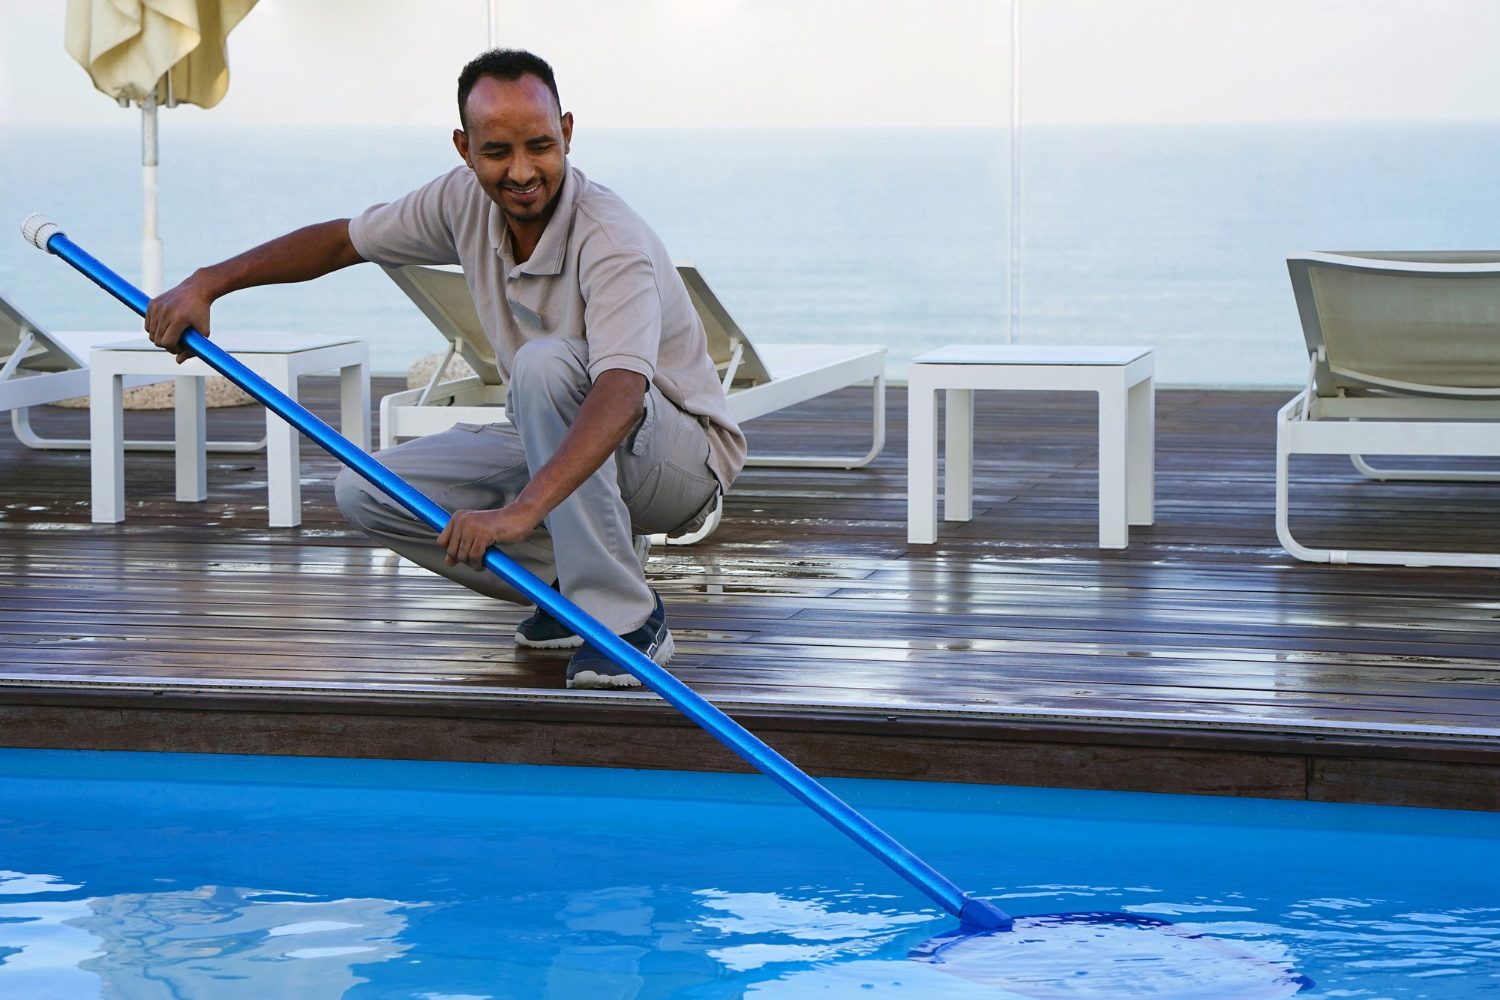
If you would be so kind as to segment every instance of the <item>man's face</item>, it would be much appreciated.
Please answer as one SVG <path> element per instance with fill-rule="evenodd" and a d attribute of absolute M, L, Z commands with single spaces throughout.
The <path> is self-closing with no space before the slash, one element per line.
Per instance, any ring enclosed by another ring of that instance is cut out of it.
<path fill-rule="evenodd" d="M 482 76 L 471 89 L 465 105 L 465 129 L 454 131 L 454 141 L 459 153 L 474 172 L 482 187 L 502 210 L 514 231 L 541 230 L 549 219 L 562 185 L 572 128 L 572 115 L 560 115 L 552 93 L 538 77 L 527 74 L 514 81 Z"/>

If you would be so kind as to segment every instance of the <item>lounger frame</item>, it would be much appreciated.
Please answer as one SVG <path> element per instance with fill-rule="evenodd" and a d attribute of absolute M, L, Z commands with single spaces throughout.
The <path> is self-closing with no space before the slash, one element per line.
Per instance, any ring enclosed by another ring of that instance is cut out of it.
<path fill-rule="evenodd" d="M 1335 549 L 1305 545 L 1293 536 L 1290 523 L 1291 457 L 1298 454 L 1347 455 L 1362 476 L 1387 481 L 1497 481 L 1500 473 L 1490 469 L 1393 467 L 1368 461 L 1370 455 L 1435 458 L 1500 458 L 1500 251 L 1296 253 L 1287 262 L 1309 356 L 1307 386 L 1277 412 L 1276 529 L 1281 545 L 1296 558 L 1314 562 L 1430 566 L 1500 566 L 1500 553 L 1466 553 L 1420 550 Z"/>

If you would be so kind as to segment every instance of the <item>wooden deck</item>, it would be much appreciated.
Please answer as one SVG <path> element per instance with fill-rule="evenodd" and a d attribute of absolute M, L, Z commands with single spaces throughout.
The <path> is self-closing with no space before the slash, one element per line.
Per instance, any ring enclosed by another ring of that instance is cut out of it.
<path fill-rule="evenodd" d="M 937 546 L 906 545 L 904 392 L 890 394 L 890 443 L 875 465 L 862 471 L 748 470 L 728 500 L 725 525 L 705 545 L 654 551 L 649 575 L 665 595 L 679 650 L 671 670 L 812 773 L 1261 796 L 1500 809 L 1500 575 L 1496 571 L 1315 566 L 1296 562 L 1277 546 L 1272 521 L 1274 411 L 1290 393 L 1163 391 L 1158 394 L 1157 525 L 1134 529 L 1128 550 L 1097 550 L 1092 400 L 1078 394 L 977 395 L 975 520 L 941 527 Z M 304 526 L 273 530 L 265 525 L 265 468 L 261 456 L 210 455 L 210 500 L 175 503 L 169 455 L 128 456 L 127 521 L 111 527 L 89 523 L 87 453 L 30 451 L 0 430 L 0 735 L 3 745 L 401 757 L 738 770 L 739 762 L 649 694 L 573 693 L 560 688 L 565 657 L 514 649 L 509 635 L 524 610 L 483 600 L 377 550 L 345 526 L 331 502 L 332 459 L 304 446 Z M 1500 550 L 1499 486 L 1363 483 L 1343 461 L 1304 459 L 1296 496 L 1299 533 L 1309 542 Z M 751 446 L 778 451 L 843 442 L 856 454 L 866 419 L 860 401 L 846 393 L 754 422 Z M 253 432 L 260 409 L 210 411 L 214 437 Z M 33 421 L 45 433 L 86 433 L 86 414 L 48 408 Z M 167 433 L 170 414 L 131 414 L 131 434 Z M 331 416 L 332 383 L 309 379 L 306 397 Z"/>

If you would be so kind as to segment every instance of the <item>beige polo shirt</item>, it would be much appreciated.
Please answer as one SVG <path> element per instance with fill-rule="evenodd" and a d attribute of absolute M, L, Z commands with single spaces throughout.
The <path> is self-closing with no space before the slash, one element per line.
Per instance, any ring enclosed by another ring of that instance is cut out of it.
<path fill-rule="evenodd" d="M 461 166 L 395 201 L 371 207 L 350 222 L 350 238 L 361 257 L 387 265 L 461 264 L 487 336 L 495 349 L 502 376 L 509 380 L 514 355 L 521 345 L 534 337 L 557 336 L 582 342 L 591 379 L 612 368 L 643 374 L 672 402 L 704 423 L 710 445 L 709 465 L 726 490 L 744 465 L 747 442 L 728 409 L 708 348 L 706 334 L 683 283 L 659 237 L 617 196 L 570 165 L 555 211 L 529 260 L 515 264 L 511 239 L 500 209 L 479 185 L 468 166 Z"/>

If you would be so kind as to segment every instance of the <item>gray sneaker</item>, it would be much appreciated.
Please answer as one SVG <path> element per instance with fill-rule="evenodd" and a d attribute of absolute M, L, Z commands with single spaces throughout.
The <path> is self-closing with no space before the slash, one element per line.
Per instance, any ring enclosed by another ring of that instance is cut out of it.
<path fill-rule="evenodd" d="M 635 676 L 590 645 L 585 645 L 572 656 L 567 670 L 566 687 L 581 689 L 609 689 L 638 688 L 643 685 Z M 658 665 L 665 665 L 675 653 L 673 637 L 665 622 L 665 610 L 660 595 L 653 591 L 656 605 L 644 625 L 620 637 Z"/>
<path fill-rule="evenodd" d="M 583 637 L 539 608 L 527 618 L 520 619 L 520 624 L 516 626 L 516 645 L 532 649 L 576 649 L 583 645 Z M 651 535 L 634 535 L 630 542 L 641 568 L 645 568 L 646 560 L 651 558 Z M 552 590 L 562 592 L 553 582 Z"/>
<path fill-rule="evenodd" d="M 569 627 L 538 606 L 534 613 L 518 624 L 514 639 L 517 645 L 537 649 L 573 649 L 583 645 L 583 639 Z M 643 569 L 647 563 L 651 546 L 651 537 L 647 535 L 634 535 L 632 540 L 634 552 Z M 558 589 L 556 582 L 552 588 Z"/>
<path fill-rule="evenodd" d="M 516 629 L 514 640 L 517 645 L 535 649 L 573 649 L 583 644 L 583 639 L 567 626 L 544 610 L 538 607 L 533 614 L 520 622 Z"/>
<path fill-rule="evenodd" d="M 518 624 L 514 638 L 516 645 L 537 649 L 572 649 L 582 645 L 583 639 L 570 628 L 538 606 L 533 613 Z M 559 589 L 555 581 L 552 586 L 555 591 Z"/>

